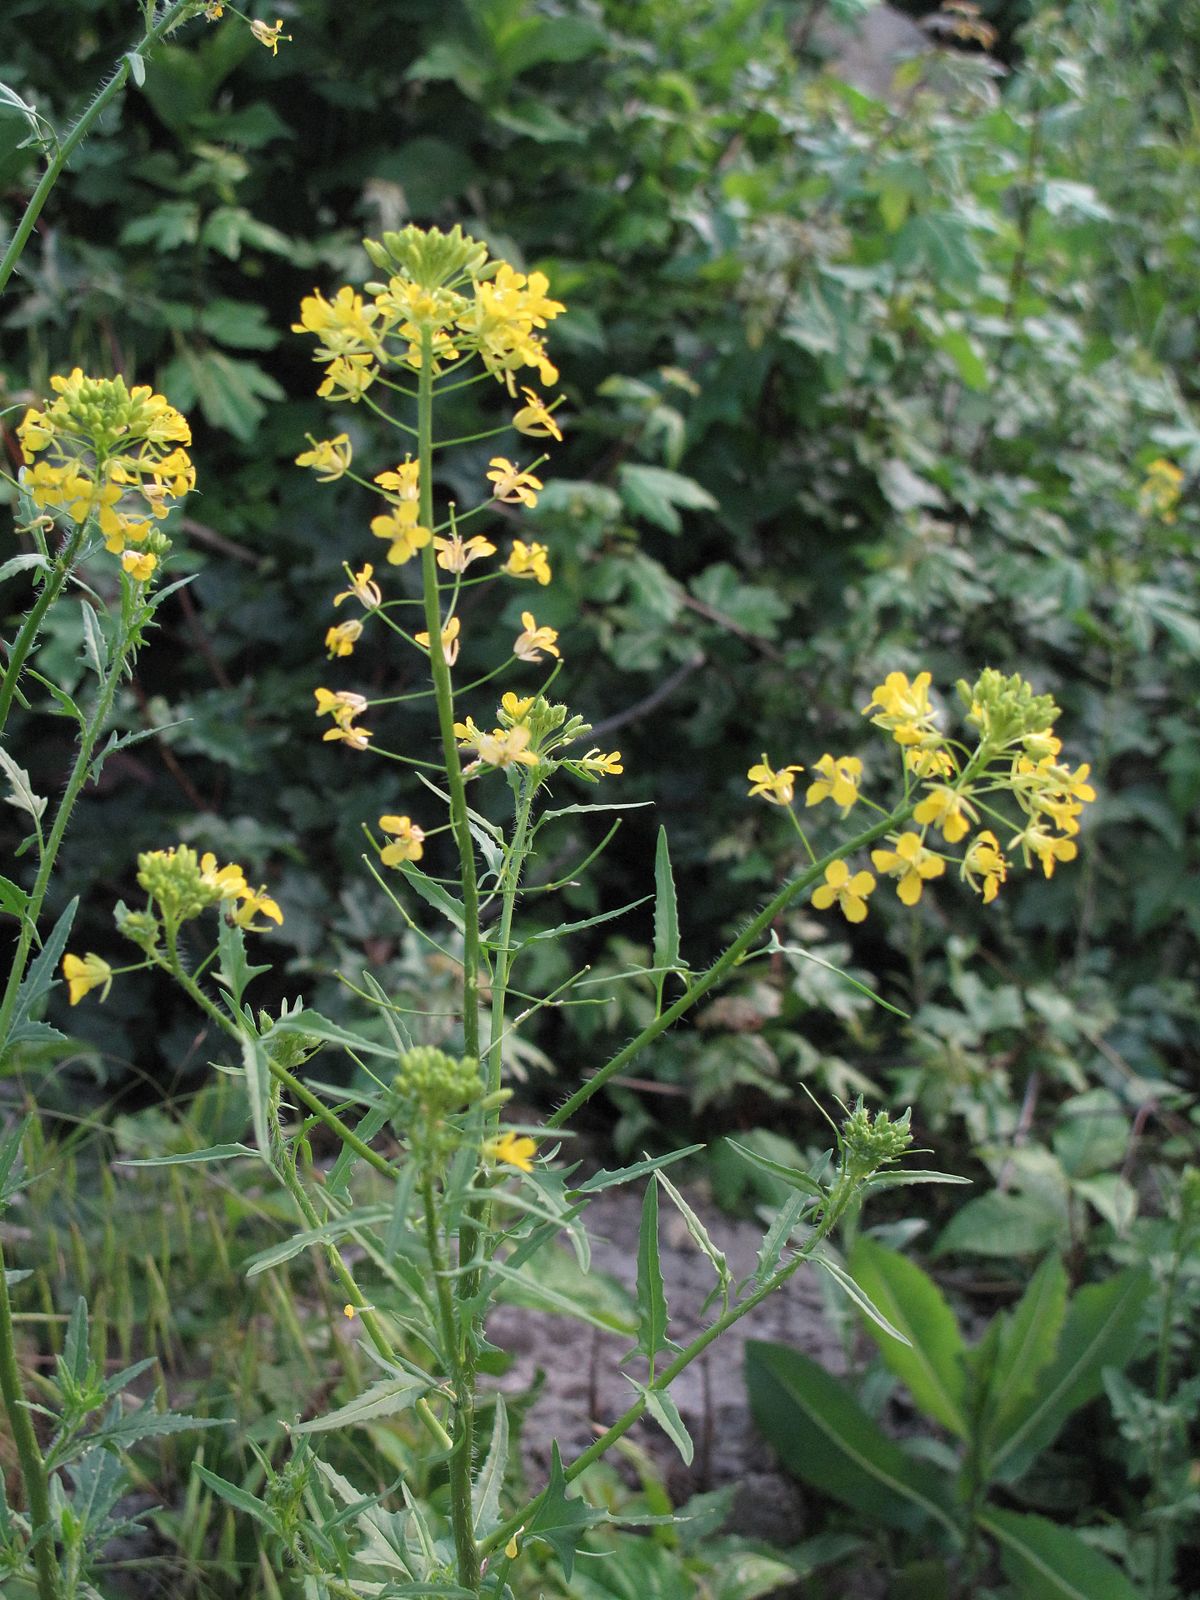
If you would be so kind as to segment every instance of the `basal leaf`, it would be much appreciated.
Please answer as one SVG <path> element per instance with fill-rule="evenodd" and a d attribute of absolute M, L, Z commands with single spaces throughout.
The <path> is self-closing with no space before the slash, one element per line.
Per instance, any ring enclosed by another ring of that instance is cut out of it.
<path fill-rule="evenodd" d="M 1138 1600 L 1138 1592 L 1111 1561 L 1071 1530 L 1039 1516 L 989 1509 L 980 1516 L 980 1526 L 998 1542 L 1005 1572 L 1023 1600 Z"/>
<path fill-rule="evenodd" d="M 936 1283 L 913 1262 L 862 1234 L 855 1242 L 849 1263 L 854 1279 L 901 1334 L 906 1348 L 898 1348 L 891 1339 L 876 1339 L 886 1366 L 905 1384 L 918 1406 L 949 1431 L 965 1441 L 970 1431 L 965 1408 L 966 1379 L 963 1361 L 965 1347 L 958 1322 Z"/>

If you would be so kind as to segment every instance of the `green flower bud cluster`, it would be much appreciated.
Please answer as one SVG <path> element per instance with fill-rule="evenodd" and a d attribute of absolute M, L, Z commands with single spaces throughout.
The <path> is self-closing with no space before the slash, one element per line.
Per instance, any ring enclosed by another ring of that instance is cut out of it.
<path fill-rule="evenodd" d="M 887 1111 L 880 1111 L 873 1116 L 866 1110 L 860 1097 L 842 1125 L 840 1139 L 843 1170 L 854 1181 L 863 1180 L 880 1169 L 897 1161 L 912 1144 L 910 1108 L 894 1123 Z"/>
<path fill-rule="evenodd" d="M 519 700 L 517 696 L 506 696 L 497 713 L 499 724 L 506 729 L 521 725 L 527 727 L 530 733 L 530 748 L 541 756 L 587 737 L 592 727 L 581 716 L 571 713 L 566 705 L 549 701 L 538 694 L 531 703 Z"/>
<path fill-rule="evenodd" d="M 449 1118 L 481 1099 L 484 1089 L 479 1060 L 473 1057 L 454 1058 L 436 1047 L 420 1046 L 403 1053 L 392 1085 L 396 1100 L 391 1122 L 397 1134 L 406 1140 L 416 1162 L 429 1173 L 440 1169 L 461 1141 L 460 1129 Z"/>
<path fill-rule="evenodd" d="M 138 883 L 159 907 L 165 920 L 175 926 L 198 915 L 224 897 L 218 885 L 205 881 L 197 853 L 185 844 L 163 851 L 142 852 L 138 857 Z"/>
<path fill-rule="evenodd" d="M 1007 677 L 995 669 L 986 668 L 972 687 L 961 679 L 955 687 L 967 711 L 966 722 L 979 730 L 982 741 L 999 748 L 1021 739 L 1033 738 L 1049 732 L 1060 712 L 1051 695 L 1036 695 L 1030 684 L 1017 673 Z"/>
<path fill-rule="evenodd" d="M 390 273 L 400 272 L 428 292 L 468 277 L 478 278 L 488 261 L 488 247 L 463 233 L 458 224 L 447 234 L 436 228 L 421 229 L 411 225 L 403 230 L 384 232 L 382 241 L 364 240 L 364 249 L 375 266 Z"/>

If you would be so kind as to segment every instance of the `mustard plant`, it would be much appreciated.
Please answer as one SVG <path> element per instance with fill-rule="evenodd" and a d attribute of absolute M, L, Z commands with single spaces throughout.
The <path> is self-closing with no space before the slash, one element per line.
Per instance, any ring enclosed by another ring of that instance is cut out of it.
<path fill-rule="evenodd" d="M 334 405 L 365 408 L 401 435 L 394 460 L 359 469 L 349 425 L 298 454 L 322 484 L 354 483 L 380 500 L 368 532 L 382 543 L 383 567 L 349 558 L 324 644 L 331 662 L 350 661 L 368 629 L 387 638 L 424 686 L 382 696 L 319 684 L 313 692 L 324 740 L 345 746 L 346 760 L 386 759 L 397 771 L 396 808 L 364 823 L 364 866 L 400 920 L 461 975 L 456 1018 L 413 1017 L 395 1005 L 370 973 L 351 983 L 374 1021 L 354 1029 L 293 1004 L 274 1016 L 251 1008 L 245 935 L 283 920 L 285 908 L 240 869 L 180 845 L 138 857 L 143 904 L 118 907 L 116 925 L 149 966 L 165 968 L 236 1050 L 257 1151 L 292 1199 L 302 1231 L 286 1250 L 321 1249 L 345 1293 L 344 1316 L 360 1323 L 380 1377 L 344 1407 L 294 1422 L 292 1455 L 281 1469 L 262 1459 L 267 1486 L 260 1498 L 200 1467 L 204 1483 L 262 1524 L 270 1550 L 316 1594 L 508 1593 L 522 1550 L 535 1540 L 553 1548 L 569 1581 L 580 1537 L 602 1515 L 568 1492 L 578 1477 L 644 1417 L 661 1427 L 688 1461 L 693 1444 L 670 1391 L 674 1378 L 807 1262 L 823 1267 L 896 1338 L 903 1338 L 823 1246 L 841 1219 L 877 1186 L 944 1178 L 899 1165 L 911 1143 L 909 1120 L 855 1106 L 833 1124 L 831 1151 L 809 1172 L 765 1162 L 789 1194 L 766 1233 L 754 1273 L 741 1284 L 664 1168 L 690 1150 L 583 1178 L 557 1158 L 577 1110 L 742 963 L 767 950 L 772 922 L 799 896 L 858 923 L 879 884 L 866 859 L 910 907 L 953 861 L 965 886 L 990 903 L 1018 858 L 1050 875 L 1073 856 L 1089 771 L 1062 763 L 1052 700 L 993 670 L 960 687 L 963 734 L 946 733 L 929 674 L 890 673 L 864 708 L 898 755 L 899 797 L 889 806 L 869 796 L 860 760 L 826 753 L 815 760 L 803 810 L 869 813 L 864 828 L 817 848 L 794 805 L 800 764 L 751 766 L 750 794 L 789 813 L 803 858 L 799 869 L 712 962 L 694 969 L 684 957 L 666 833 L 660 832 L 655 872 L 653 965 L 624 975 L 655 980 L 655 1017 L 535 1127 L 506 1122 L 508 1064 L 519 1029 L 546 1006 L 578 1003 L 589 983 L 586 966 L 545 997 L 519 987 L 521 958 L 542 939 L 567 937 L 644 903 L 555 926 L 523 926 L 522 907 L 572 880 L 531 881 L 556 820 L 620 809 L 620 801 L 547 803 L 563 782 L 592 786 L 621 777 L 622 754 L 591 744 L 585 716 L 552 697 L 565 640 L 529 604 L 498 665 L 459 682 L 463 646 L 476 655 L 475 620 L 500 608 L 464 604 L 481 585 L 516 583 L 535 596 L 553 580 L 550 550 L 514 534 L 502 555 L 498 523 L 537 503 L 546 454 L 563 430 L 546 330 L 565 310 L 541 272 L 522 273 L 461 232 L 408 228 L 364 245 L 380 279 L 304 299 L 295 331 L 315 339 L 320 395 Z M 478 1436 L 479 1369 L 492 1299 L 514 1281 L 537 1296 L 536 1257 L 565 1232 L 587 1265 L 586 1206 L 601 1189 L 646 1179 L 638 1263 L 636 1340 L 624 1363 L 634 1397 L 588 1449 L 564 1464 L 556 1447 L 547 1484 L 514 1505 L 503 1495 L 508 1438 L 503 1402 L 495 1402 L 490 1441 Z M 443 1510 L 355 1490 L 313 1448 L 312 1435 L 406 1412 L 414 1416 L 447 1483 Z M 659 1193 L 667 1194 L 713 1267 L 719 1311 L 701 1334 L 681 1346 L 672 1339 L 657 1243 Z M 491 455 L 477 505 L 435 504 L 438 452 L 511 434 L 534 443 L 518 457 Z M 449 394 L 490 380 L 507 413 L 466 440 L 439 438 L 434 417 Z M 303 1080 L 305 1060 L 331 1044 L 359 1063 L 361 1085 L 334 1104 Z M 113 975 L 102 955 L 62 958 L 73 1004 Z M 320 1123 L 341 1145 L 334 1168 L 318 1177 L 308 1155 L 308 1130 Z M 387 1183 L 392 1198 L 382 1211 L 363 1203 L 364 1165 Z M 403 721 L 415 707 L 430 711 L 438 759 Z M 201 1153 L 208 1160 L 246 1152 L 240 1145 Z M 360 1281 L 359 1255 L 371 1265 L 370 1297 Z M 36 417 L 25 426 L 31 449 L 42 440 Z M 439 938 L 428 930 L 429 911 L 446 925 Z M 63 500 L 65 478 L 40 491 Z"/>

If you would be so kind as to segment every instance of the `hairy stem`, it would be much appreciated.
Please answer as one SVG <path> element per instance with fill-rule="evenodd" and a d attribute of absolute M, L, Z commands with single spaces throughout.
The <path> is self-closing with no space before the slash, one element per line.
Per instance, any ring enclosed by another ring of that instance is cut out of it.
<path fill-rule="evenodd" d="M 77 526 L 50 570 L 40 594 L 25 619 L 11 650 L 0 686 L 0 732 L 4 730 L 24 664 L 36 640 L 46 613 L 60 594 L 79 552 L 88 524 L 86 520 Z"/>
<path fill-rule="evenodd" d="M 19 1369 L 17 1365 L 11 1307 L 7 1292 L 3 1249 L 0 1243 L 0 1390 L 20 1464 L 31 1524 L 35 1536 L 34 1555 L 39 1600 L 61 1600 L 60 1574 L 52 1535 L 47 1473 L 29 1412 L 24 1402 Z"/>

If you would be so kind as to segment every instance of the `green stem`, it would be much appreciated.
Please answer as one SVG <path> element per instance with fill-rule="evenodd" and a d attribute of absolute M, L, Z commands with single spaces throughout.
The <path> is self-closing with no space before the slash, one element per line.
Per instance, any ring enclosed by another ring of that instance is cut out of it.
<path fill-rule="evenodd" d="M 502 1042 L 508 984 L 512 969 L 511 934 L 515 906 L 526 852 L 530 819 L 535 785 L 531 779 L 522 774 L 520 796 L 517 803 L 513 838 L 506 856 L 493 985 L 488 1067 L 488 1093 L 495 1093 L 502 1085 Z"/>
<path fill-rule="evenodd" d="M 907 801 L 850 842 L 828 853 L 787 883 L 749 923 L 710 967 L 694 980 L 686 992 L 670 1007 L 659 1015 L 548 1117 L 546 1127 L 559 1128 L 613 1076 L 624 1068 L 650 1042 L 686 1013 L 711 989 L 723 980 L 792 900 L 819 881 L 830 864 L 872 844 L 908 819 L 915 807 Z"/>
<path fill-rule="evenodd" d="M 36 639 L 46 612 L 58 597 L 74 564 L 88 525 L 86 520 L 77 526 L 68 542 L 53 565 L 40 594 L 29 612 L 13 645 L 0 687 L 0 732 L 4 730 L 24 664 Z"/>
<path fill-rule="evenodd" d="M 20 1374 L 16 1360 L 11 1308 L 5 1280 L 3 1248 L 0 1244 L 0 1390 L 20 1464 L 35 1542 L 34 1557 L 39 1600 L 60 1600 L 61 1590 L 59 1569 L 53 1541 L 47 1475 L 29 1412 L 24 1402 Z"/>
<path fill-rule="evenodd" d="M 450 1286 L 447 1262 L 438 1225 L 432 1179 L 426 1174 L 421 1185 L 426 1244 L 434 1279 L 447 1362 L 455 1393 L 453 1449 L 449 1461 L 451 1519 L 456 1551 L 459 1584 L 477 1594 L 480 1588 L 480 1557 L 474 1534 L 471 1475 L 474 1449 L 474 1364 L 469 1355 L 471 1341 L 461 1334 Z"/>
<path fill-rule="evenodd" d="M 112 77 L 101 88 L 57 149 L 28 204 L 0 263 L 0 294 L 4 290 L 37 222 L 45 202 L 72 154 L 104 111 L 118 95 L 128 80 L 131 55 L 141 55 L 160 40 L 194 4 L 194 0 L 176 0 L 162 14 L 153 27 L 148 28 L 140 42 L 118 61 Z"/>
<path fill-rule="evenodd" d="M 0 1042 L 7 1039 L 18 992 L 22 983 L 37 924 L 49 886 L 59 850 L 77 800 L 88 778 L 96 742 L 108 718 L 130 646 L 129 617 L 122 616 L 122 635 L 106 677 L 103 681 L 93 714 L 81 734 L 76 759 L 42 854 L 38 872 L 33 886 L 0 1009 Z"/>
<path fill-rule="evenodd" d="M 1179 1272 L 1183 1258 L 1189 1219 L 1186 1203 L 1181 1196 L 1180 1213 L 1174 1236 L 1171 1261 L 1163 1293 L 1163 1303 L 1157 1343 L 1154 1393 L 1156 1404 L 1155 1434 L 1150 1457 L 1150 1492 L 1147 1503 L 1150 1510 L 1160 1509 L 1163 1499 L 1163 1468 L 1166 1451 L 1166 1424 L 1163 1417 L 1170 1385 L 1171 1349 L 1171 1333 Z M 1172 1528 L 1161 1516 L 1155 1526 L 1149 1596 L 1149 1600 L 1160 1600 L 1165 1588 Z"/>
<path fill-rule="evenodd" d="M 451 822 L 459 857 L 464 917 L 464 955 L 463 1034 L 465 1055 L 480 1056 L 478 985 L 480 956 L 478 893 L 474 852 L 460 758 L 454 731 L 453 693 L 449 668 L 442 648 L 438 582 L 434 548 L 430 543 L 421 551 L 425 626 L 430 642 L 429 653 L 450 802 Z M 422 331 L 422 364 L 418 376 L 418 452 L 421 525 L 433 527 L 432 465 L 432 336 L 427 329 Z"/>

